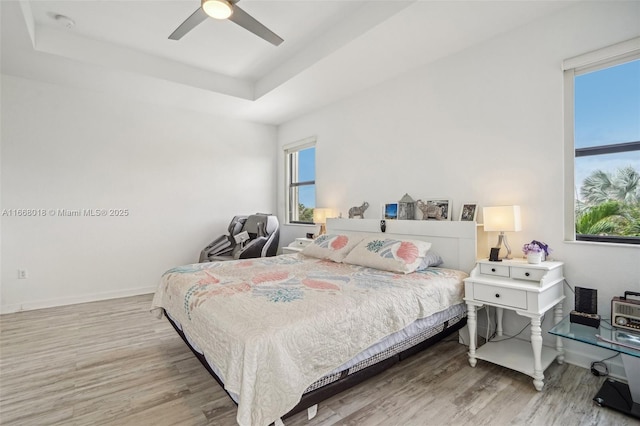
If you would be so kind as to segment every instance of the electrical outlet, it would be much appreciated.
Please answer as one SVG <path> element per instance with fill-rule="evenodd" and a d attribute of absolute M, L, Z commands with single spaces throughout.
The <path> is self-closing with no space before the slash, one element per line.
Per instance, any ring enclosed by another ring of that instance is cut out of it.
<path fill-rule="evenodd" d="M 28 271 L 25 269 L 18 269 L 18 279 L 27 279 L 28 277 Z"/>

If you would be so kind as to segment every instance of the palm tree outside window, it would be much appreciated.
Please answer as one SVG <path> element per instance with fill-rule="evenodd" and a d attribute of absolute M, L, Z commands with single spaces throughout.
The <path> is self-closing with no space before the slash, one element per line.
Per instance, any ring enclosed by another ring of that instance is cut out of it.
<path fill-rule="evenodd" d="M 635 244 L 640 243 L 640 52 L 625 57 L 571 69 L 573 92 L 573 129 L 574 179 L 573 200 L 575 240 Z"/>

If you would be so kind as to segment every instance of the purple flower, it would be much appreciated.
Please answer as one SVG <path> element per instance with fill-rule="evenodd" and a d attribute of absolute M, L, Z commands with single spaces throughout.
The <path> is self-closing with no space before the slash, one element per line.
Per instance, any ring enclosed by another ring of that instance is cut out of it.
<path fill-rule="evenodd" d="M 529 243 L 524 245 L 522 251 L 523 249 L 524 254 L 535 253 L 540 253 L 544 251 L 541 247 L 534 243 Z"/>
<path fill-rule="evenodd" d="M 539 253 L 544 252 L 546 257 L 547 256 L 548 256 L 551 249 L 545 244 L 535 240 L 530 243 L 524 245 L 522 249 L 524 253 L 524 254 L 535 253 Z"/>

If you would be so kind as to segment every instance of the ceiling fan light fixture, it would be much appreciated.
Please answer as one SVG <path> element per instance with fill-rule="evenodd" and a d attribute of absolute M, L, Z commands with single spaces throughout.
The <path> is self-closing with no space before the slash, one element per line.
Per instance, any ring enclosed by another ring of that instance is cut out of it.
<path fill-rule="evenodd" d="M 233 13 L 233 9 L 230 3 L 226 0 L 202 0 L 202 8 L 206 14 L 213 18 L 218 19 L 226 19 L 230 17 Z"/>

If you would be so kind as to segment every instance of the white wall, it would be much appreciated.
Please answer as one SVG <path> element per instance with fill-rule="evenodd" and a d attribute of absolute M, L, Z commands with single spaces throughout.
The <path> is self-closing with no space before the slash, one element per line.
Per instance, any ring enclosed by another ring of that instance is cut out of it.
<path fill-rule="evenodd" d="M 565 273 L 569 284 L 599 289 L 599 313 L 609 316 L 611 298 L 628 290 L 640 290 L 640 247 L 568 243 L 563 241 L 563 93 L 561 64 L 564 59 L 640 35 L 640 2 L 588 3 L 565 10 L 384 84 L 367 92 L 279 126 L 279 146 L 313 135 L 317 135 L 317 205 L 337 208 L 346 216 L 349 207 L 368 201 L 371 206 L 365 217 L 379 218 L 381 203 L 399 200 L 406 191 L 415 198 L 447 197 L 452 199 L 456 219 L 462 202 L 477 201 L 481 206 L 519 204 L 523 213 L 523 231 L 508 236 L 517 255 L 522 244 L 534 239 L 547 242 L 554 249 L 553 256 L 566 262 Z M 572 361 L 583 365 L 586 361 L 579 353 L 589 351 L 587 358 L 598 358 L 602 353 L 573 342 L 566 342 Z M 527 319 L 506 315 L 506 332 L 518 332 Z M 284 227 L 283 242 L 306 232 L 305 228 Z M 284 205 L 284 176 L 279 174 L 279 207 Z M 573 306 L 573 295 L 567 291 L 567 313 Z M 548 330 L 550 322 L 548 317 L 544 324 Z"/>
<path fill-rule="evenodd" d="M 231 218 L 236 214 L 275 210 L 275 127 L 138 102 L 98 93 L 2 75 L 2 209 L 129 209 L 128 217 L 2 217 L 2 263 L 1 310 L 5 312 L 150 292 L 154 291 L 162 273 L 173 266 L 196 262 L 200 251 L 213 237 L 224 233 Z M 17 280 L 17 269 L 28 269 L 29 279 Z"/>

